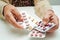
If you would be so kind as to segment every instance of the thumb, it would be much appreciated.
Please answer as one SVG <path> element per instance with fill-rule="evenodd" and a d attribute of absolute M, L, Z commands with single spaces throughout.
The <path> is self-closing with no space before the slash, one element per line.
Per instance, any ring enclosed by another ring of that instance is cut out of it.
<path fill-rule="evenodd" d="M 49 17 L 43 17 L 42 22 L 43 20 L 44 25 L 46 25 L 49 21 Z"/>

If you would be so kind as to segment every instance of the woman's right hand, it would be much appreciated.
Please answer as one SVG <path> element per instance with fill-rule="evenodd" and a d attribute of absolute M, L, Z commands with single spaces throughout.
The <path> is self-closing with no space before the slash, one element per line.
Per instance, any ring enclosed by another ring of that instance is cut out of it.
<path fill-rule="evenodd" d="M 15 6 L 8 4 L 10 5 L 6 5 L 4 8 L 4 15 L 5 19 L 15 27 L 18 28 L 23 29 L 23 27 L 17 23 L 16 19 L 20 21 L 23 21 L 23 18 L 15 7 Z"/>

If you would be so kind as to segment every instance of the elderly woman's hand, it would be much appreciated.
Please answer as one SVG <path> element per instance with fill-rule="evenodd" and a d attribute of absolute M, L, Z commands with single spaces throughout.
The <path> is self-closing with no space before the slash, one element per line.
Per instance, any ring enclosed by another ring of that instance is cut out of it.
<path fill-rule="evenodd" d="M 58 30 L 59 25 L 59 21 L 58 17 L 54 14 L 53 10 L 48 10 L 46 15 L 44 16 L 43 20 L 44 24 L 47 24 L 48 22 L 55 23 L 57 25 L 48 31 L 46 32 L 54 32 L 57 28 Z"/>
<path fill-rule="evenodd" d="M 23 21 L 23 19 L 19 12 L 18 11 L 14 6 L 9 4 L 8 6 L 7 4 L 4 8 L 4 16 L 6 20 L 14 26 L 21 29 L 24 28 L 22 26 L 18 24 L 16 20 Z"/>

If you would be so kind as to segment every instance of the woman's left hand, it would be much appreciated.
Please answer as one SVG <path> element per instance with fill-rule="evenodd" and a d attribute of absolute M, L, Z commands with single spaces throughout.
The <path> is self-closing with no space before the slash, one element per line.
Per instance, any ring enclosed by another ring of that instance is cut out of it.
<path fill-rule="evenodd" d="M 53 10 L 48 10 L 46 15 L 43 17 L 43 21 L 45 25 L 50 22 L 56 24 L 55 27 L 54 27 L 48 31 L 46 32 L 54 32 L 57 28 L 58 30 L 59 25 L 59 21 L 58 17 L 54 14 Z"/>

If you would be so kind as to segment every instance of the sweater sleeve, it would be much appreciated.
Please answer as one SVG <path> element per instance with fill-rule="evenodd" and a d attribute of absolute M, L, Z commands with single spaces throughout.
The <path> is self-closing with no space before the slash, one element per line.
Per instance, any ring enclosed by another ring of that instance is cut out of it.
<path fill-rule="evenodd" d="M 0 1 L 0 18 L 2 18 L 4 16 L 2 15 L 4 6 L 8 4 L 2 1 Z"/>
<path fill-rule="evenodd" d="M 52 8 L 49 2 L 49 0 L 34 0 L 35 8 L 36 15 L 41 18 L 43 18 L 46 13 L 48 10 L 52 10 Z"/>

